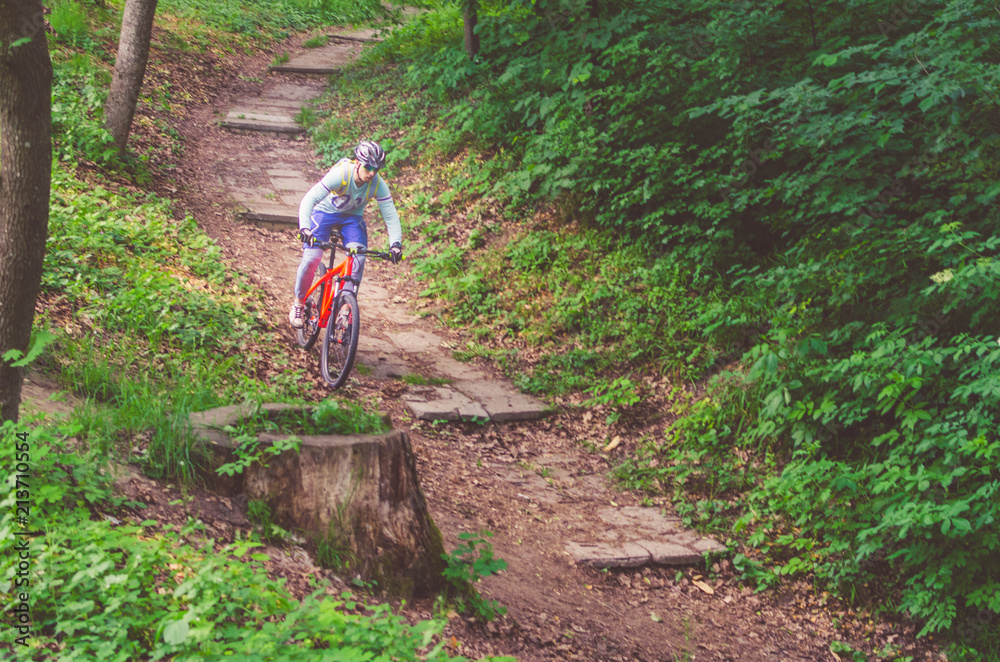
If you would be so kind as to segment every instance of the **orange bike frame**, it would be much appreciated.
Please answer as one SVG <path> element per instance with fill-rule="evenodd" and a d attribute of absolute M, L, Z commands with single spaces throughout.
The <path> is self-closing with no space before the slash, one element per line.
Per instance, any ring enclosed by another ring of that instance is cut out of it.
<path fill-rule="evenodd" d="M 320 280 L 316 281 L 306 294 L 305 299 L 309 298 L 317 287 L 330 280 L 330 287 L 326 288 L 323 299 L 320 303 L 320 313 L 318 324 L 321 329 L 325 327 L 331 313 L 333 302 L 341 288 L 342 280 L 348 274 L 352 273 L 353 269 L 354 256 L 348 251 L 346 259 L 335 267 L 329 269 Z"/>

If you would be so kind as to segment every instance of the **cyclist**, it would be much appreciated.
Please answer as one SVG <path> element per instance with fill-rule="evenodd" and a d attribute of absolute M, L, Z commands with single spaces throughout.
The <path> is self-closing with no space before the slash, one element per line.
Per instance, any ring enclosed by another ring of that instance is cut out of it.
<path fill-rule="evenodd" d="M 299 209 L 299 238 L 303 243 L 303 256 L 297 272 L 294 293 L 295 299 L 289 314 L 289 321 L 294 328 L 304 327 L 304 297 L 313 280 L 316 269 L 323 257 L 323 250 L 315 246 L 329 240 L 332 229 L 338 229 L 347 248 L 367 248 L 367 229 L 363 217 L 364 208 L 371 199 L 375 198 L 388 231 L 391 261 L 396 264 L 401 260 L 402 254 L 400 220 L 386 182 L 377 172 L 385 165 L 385 152 L 375 141 L 361 141 L 355 149 L 355 159 L 342 159 L 303 197 Z M 365 257 L 360 255 L 355 258 L 351 282 L 345 283 L 345 290 L 356 290 L 362 279 Z"/>

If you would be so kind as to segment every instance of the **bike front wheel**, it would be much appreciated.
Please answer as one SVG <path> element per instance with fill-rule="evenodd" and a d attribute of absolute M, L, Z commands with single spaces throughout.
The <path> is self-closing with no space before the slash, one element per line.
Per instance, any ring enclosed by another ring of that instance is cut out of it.
<path fill-rule="evenodd" d="M 308 351 L 313 347 L 320 333 L 319 321 L 321 316 L 321 306 L 329 281 L 317 288 L 305 303 L 305 315 L 304 326 L 297 330 L 297 340 L 300 347 Z M 318 265 L 315 277 L 317 281 L 326 274 L 326 266 L 322 262 Z"/>
<path fill-rule="evenodd" d="M 346 383 L 356 358 L 360 327 L 359 309 L 355 295 L 351 292 L 344 292 L 338 296 L 330 315 L 322 347 L 320 364 L 322 377 L 332 388 L 339 388 Z"/>

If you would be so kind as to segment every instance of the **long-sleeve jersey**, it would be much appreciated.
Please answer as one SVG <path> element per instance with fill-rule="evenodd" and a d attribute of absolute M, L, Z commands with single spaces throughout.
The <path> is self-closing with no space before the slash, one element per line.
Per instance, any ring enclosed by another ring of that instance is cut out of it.
<path fill-rule="evenodd" d="M 355 162 L 346 159 L 335 164 L 319 183 L 313 186 L 303 198 L 299 208 L 299 228 L 311 228 L 310 218 L 314 209 L 328 214 L 339 213 L 361 216 L 366 205 L 373 196 L 376 200 L 389 234 L 389 245 L 402 241 L 402 234 L 400 221 L 387 184 L 377 173 L 369 183 L 358 186 L 353 177 Z"/>

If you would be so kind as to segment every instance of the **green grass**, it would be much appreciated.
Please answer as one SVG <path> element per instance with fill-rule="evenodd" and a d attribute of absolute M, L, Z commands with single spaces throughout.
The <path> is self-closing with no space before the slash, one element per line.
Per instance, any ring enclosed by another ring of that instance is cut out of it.
<path fill-rule="evenodd" d="M 446 378 L 428 377 L 418 374 L 412 373 L 404 375 L 400 378 L 402 382 L 412 385 L 445 385 L 450 383 L 453 381 Z"/>
<path fill-rule="evenodd" d="M 799 14 L 759 20 L 749 4 L 719 14 L 711 2 L 692 2 L 681 12 L 668 3 L 602 3 L 592 15 L 566 7 L 565 25 L 504 5 L 482 10 L 483 51 L 474 63 L 463 54 L 457 6 L 420 18 L 368 51 L 359 68 L 339 77 L 330 120 L 310 131 L 327 162 L 347 150 L 351 126 L 385 142 L 390 167 L 417 166 L 425 175 L 398 195 L 416 250 L 415 273 L 427 283 L 424 295 L 447 303 L 441 317 L 476 334 L 463 356 L 492 358 L 525 389 L 541 392 L 585 391 L 622 423 L 626 411 L 661 402 L 662 375 L 700 395 L 698 401 L 676 403 L 677 423 L 629 455 L 617 474 L 628 486 L 670 495 L 689 524 L 731 534 L 746 546 L 734 561 L 746 581 L 771 585 L 793 576 L 862 601 L 891 593 L 896 601 L 870 607 L 907 613 L 921 623 L 921 633 L 946 632 L 976 608 L 999 614 L 1000 563 L 991 524 L 997 519 L 998 346 L 997 170 L 977 156 L 998 141 L 987 120 L 994 115 L 995 52 L 976 47 L 1000 20 L 972 3 L 939 4 L 894 22 L 891 35 L 870 30 L 880 3 L 824 0 L 822 11 L 842 18 L 822 26 L 823 57 L 808 58 L 774 36 L 805 27 Z M 711 39 L 711 48 L 693 44 L 690 30 L 710 20 L 763 46 L 748 59 L 739 40 Z M 487 223 L 500 216 L 506 231 L 493 232 Z M 652 106 L 665 120 L 648 122 Z M 532 368 L 523 356 L 545 356 Z M 570 23 L 579 39 L 563 39 Z"/>
<path fill-rule="evenodd" d="M 16 627 L 0 631 L 0 648 L 20 651 L 24 660 L 247 659 L 283 661 L 320 659 L 325 649 L 353 659 L 451 660 L 439 639 L 445 619 L 410 622 L 385 605 L 359 603 L 347 593 L 331 598 L 323 581 L 315 584 L 316 592 L 301 600 L 291 597 L 281 580 L 269 579 L 258 541 L 238 538 L 231 544 L 217 544 L 195 516 L 181 526 L 141 518 L 143 505 L 115 496 L 109 483 L 109 460 L 139 463 L 147 473 L 188 484 L 201 457 L 188 432 L 188 413 L 243 400 L 304 402 L 315 386 L 289 361 L 290 348 L 272 331 L 261 293 L 249 286 L 247 276 L 223 261 L 219 246 L 166 200 L 100 179 L 102 173 L 124 174 L 107 149 L 99 117 L 108 82 L 92 51 L 66 50 L 66 42 L 91 47 L 85 4 L 56 2 L 53 22 L 71 39 L 58 46 L 53 107 L 57 162 L 53 171 L 48 243 L 34 337 L 51 341 L 33 359 L 33 368 L 57 377 L 84 401 L 63 424 L 23 416 L 19 424 L 0 424 L 0 480 L 9 487 L 0 519 L 0 543 L 13 549 L 19 529 L 44 531 L 31 541 L 29 566 L 31 623 L 22 648 Z M 187 8 L 190 18 L 235 18 L 252 6 L 276 20 L 289 5 L 306 12 L 332 8 L 333 2 L 209 3 L 162 0 L 160 8 Z M 312 422 L 343 431 L 383 430 L 383 417 L 355 403 L 321 403 Z M 10 553 L 0 560 L 0 583 L 9 588 L 24 574 L 25 559 Z M 266 509 L 256 502 L 249 513 L 265 537 L 281 538 Z M 82 158 L 98 163 L 82 180 L 73 165 Z M 27 503 L 28 521 L 15 521 L 15 499 Z"/>
<path fill-rule="evenodd" d="M 176 220 L 168 203 L 151 195 L 116 192 L 77 180 L 70 171 L 55 169 L 49 251 L 46 257 L 42 298 L 47 305 L 37 324 L 56 337 L 39 356 L 36 366 L 56 373 L 86 401 L 63 425 L 34 420 L 3 424 L 0 481 L 13 486 L 15 440 L 23 440 L 30 467 L 29 528 L 46 532 L 32 542 L 31 659 L 79 659 L 128 660 L 152 655 L 181 660 L 220 656 L 281 661 L 315 659 L 315 649 L 336 649 L 340 655 L 387 655 L 400 660 L 450 660 L 434 638 L 446 621 L 428 620 L 411 625 L 386 605 L 366 605 L 362 614 L 350 598 L 330 598 L 319 583 L 316 593 L 300 601 L 289 596 L 282 582 L 269 579 L 254 538 L 220 546 L 207 537 L 203 523 L 192 517 L 183 527 L 129 519 L 142 506 L 114 497 L 105 477 L 108 458 L 140 462 L 151 474 L 185 480 L 200 459 L 187 434 L 187 413 L 244 399 L 300 401 L 309 385 L 300 374 L 287 371 L 268 381 L 255 378 L 261 346 L 281 345 L 264 323 L 262 298 L 239 273 L 221 262 L 217 246 L 189 218 Z M 355 404 L 330 400 L 319 404 L 305 423 L 345 433 L 384 430 L 384 418 Z M 249 513 L 264 538 L 278 540 L 284 535 L 259 503 Z M 0 519 L 0 541 L 14 545 L 14 489 Z M 12 581 L 18 571 L 16 554 L 0 560 L 0 581 Z M 0 636 L 0 644 L 13 645 L 17 630 L 7 627 Z M 281 355 L 266 359 L 280 365 Z"/>
<path fill-rule="evenodd" d="M 280 400 L 302 398 L 309 386 L 299 370 L 286 370 L 267 382 L 250 377 L 264 360 L 288 364 L 287 356 L 265 357 L 261 350 L 272 343 L 260 294 L 248 286 L 245 276 L 224 266 L 218 246 L 199 230 L 191 217 L 176 221 L 169 203 L 148 195 L 124 194 L 81 182 L 61 167 L 54 172 L 49 243 L 42 282 L 43 299 L 62 305 L 48 307 L 38 319 L 39 328 L 51 327 L 58 337 L 42 357 L 86 402 L 76 415 L 82 441 L 104 453 L 116 450 L 127 453 L 130 438 L 148 436 L 144 457 L 149 473 L 190 479 L 194 458 L 186 430 L 186 414 L 249 398 Z"/>
<path fill-rule="evenodd" d="M 304 48 L 316 48 L 324 46 L 329 42 L 329 37 L 326 35 L 318 35 L 305 40 L 302 44 Z"/>
<path fill-rule="evenodd" d="M 257 435 L 263 432 L 272 432 L 293 435 L 342 435 L 379 434 L 392 429 L 385 417 L 377 413 L 366 411 L 362 405 L 342 399 L 328 398 L 317 403 L 309 403 L 305 401 L 286 401 L 287 404 L 300 405 L 302 408 L 284 411 L 268 412 L 262 410 L 260 401 L 248 403 L 250 414 L 239 422 L 234 428 L 233 433 L 240 435 Z"/>
<path fill-rule="evenodd" d="M 51 5 L 51 12 L 48 18 L 48 22 L 55 34 L 55 39 L 61 43 L 76 46 L 83 46 L 90 35 L 91 27 L 91 21 L 89 12 L 82 4 L 73 0 L 56 0 Z"/>
<path fill-rule="evenodd" d="M 158 11 L 200 22 L 217 30 L 240 36 L 254 43 L 264 43 L 277 39 L 283 39 L 293 33 L 319 26 L 370 21 L 385 16 L 385 12 L 378 0 L 235 0 L 207 3 L 197 0 L 160 0 Z"/>
<path fill-rule="evenodd" d="M 65 442 L 78 432 L 75 426 L 25 420 L 21 424 L 3 423 L 0 432 L 6 442 L 0 448 L 0 481 L 13 486 L 18 462 L 29 465 L 30 475 L 19 496 L 10 489 L 0 519 L 0 542 L 14 549 L 20 529 L 45 532 L 31 540 L 27 558 L 11 553 L 0 559 L 0 581 L 12 582 L 19 577 L 29 580 L 30 631 L 19 633 L 16 627 L 5 627 L 0 635 L 0 646 L 15 648 L 25 660 L 104 660 L 119 662 L 150 657 L 183 660 L 231 658 L 281 662 L 322 658 L 321 649 L 337 650 L 337 655 L 369 660 L 376 656 L 406 661 L 451 659 L 435 639 L 446 623 L 445 619 L 420 621 L 412 625 L 388 605 L 360 604 L 347 593 L 331 598 L 323 582 L 316 583 L 315 592 L 300 601 L 290 596 L 282 580 L 269 579 L 264 564 L 268 557 L 259 551 L 262 543 L 239 538 L 231 544 L 220 544 L 208 537 L 203 522 L 194 518 L 179 526 L 134 517 L 144 505 L 113 496 L 105 477 L 104 456 L 98 452 L 81 454 Z M 15 499 L 26 501 L 30 520 L 20 525 L 15 519 Z M 270 515 L 256 506 L 253 515 L 266 525 Z M 26 559 L 28 571 L 18 567 Z M 7 607 L 17 607 L 14 596 Z"/>

